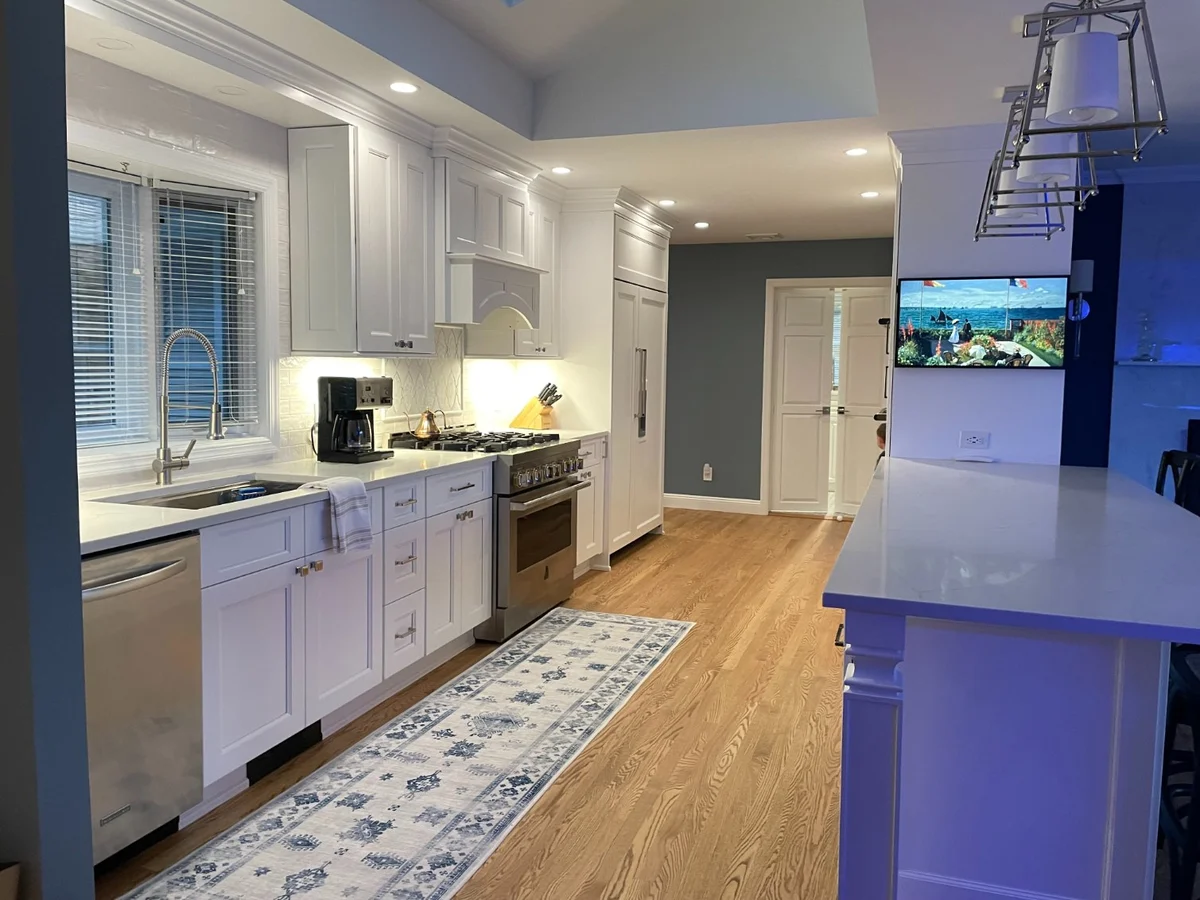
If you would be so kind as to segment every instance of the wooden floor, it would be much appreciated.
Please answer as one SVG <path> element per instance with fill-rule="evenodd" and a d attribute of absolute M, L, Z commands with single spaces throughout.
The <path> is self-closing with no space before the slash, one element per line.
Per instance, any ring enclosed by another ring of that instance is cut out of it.
<path fill-rule="evenodd" d="M 835 900 L 839 785 L 841 654 L 833 643 L 841 612 L 820 608 L 820 592 L 850 524 L 817 519 L 668 510 L 664 536 L 650 536 L 614 558 L 612 572 L 591 574 L 578 583 L 570 607 L 694 621 L 696 627 L 608 725 L 545 793 L 456 897 L 465 900 L 480 898 L 626 898 Z M 115 898 L 209 840 L 468 667 L 493 648 L 478 644 L 198 822 L 97 881 L 98 900 Z"/>

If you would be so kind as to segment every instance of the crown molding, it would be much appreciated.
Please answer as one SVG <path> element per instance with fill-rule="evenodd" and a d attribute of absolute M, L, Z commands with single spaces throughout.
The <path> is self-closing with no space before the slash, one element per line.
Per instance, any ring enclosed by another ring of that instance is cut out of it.
<path fill-rule="evenodd" d="M 481 166 L 509 177 L 527 186 L 541 173 L 540 167 L 490 145 L 454 127 L 445 126 L 434 129 L 432 141 L 433 157 L 453 158 L 475 166 Z"/>
<path fill-rule="evenodd" d="M 434 126 L 346 80 L 311 63 L 184 0 L 64 0 L 71 7 L 289 97 L 319 111 L 352 124 L 369 123 L 429 147 L 434 137 Z"/>
<path fill-rule="evenodd" d="M 962 162 L 967 161 L 990 161 L 998 150 L 1003 139 L 1004 124 L 986 124 L 890 132 L 889 137 L 900 165 Z"/>
<path fill-rule="evenodd" d="M 669 237 L 678 222 L 655 204 L 625 187 L 613 188 L 585 188 L 567 190 L 562 210 L 572 212 L 616 212 L 641 223 Z"/>
<path fill-rule="evenodd" d="M 538 175 L 529 185 L 530 192 L 550 201 L 560 204 L 566 199 L 568 192 L 566 188 L 542 175 Z"/>

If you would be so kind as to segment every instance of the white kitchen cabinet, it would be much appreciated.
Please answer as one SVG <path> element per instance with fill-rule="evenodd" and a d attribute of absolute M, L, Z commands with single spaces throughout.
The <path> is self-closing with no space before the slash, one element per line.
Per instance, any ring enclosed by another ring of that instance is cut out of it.
<path fill-rule="evenodd" d="M 202 671 L 204 784 L 210 784 L 302 729 L 306 723 L 306 614 L 304 583 L 298 561 L 280 565 L 205 588 L 202 593 Z"/>
<path fill-rule="evenodd" d="M 308 558 L 305 581 L 305 603 L 306 723 L 314 722 L 352 700 L 382 681 L 383 581 L 383 543 L 381 535 L 375 535 L 370 548 L 342 553 L 325 552 Z"/>
<path fill-rule="evenodd" d="M 595 464 L 587 467 L 581 472 L 581 477 L 590 482 L 591 486 L 577 493 L 577 565 L 581 565 L 601 553 L 605 547 L 604 534 L 605 527 L 604 508 L 606 490 L 605 467 L 603 461 L 599 461 Z"/>
<path fill-rule="evenodd" d="M 400 599 L 425 587 L 426 552 L 425 547 L 425 521 L 416 521 L 388 531 L 384 535 L 384 586 L 385 604 Z"/>
<path fill-rule="evenodd" d="M 528 190 L 454 159 L 446 160 L 446 190 L 447 252 L 472 254 L 520 265 L 530 266 L 533 247 L 529 209 L 530 202 Z"/>
<path fill-rule="evenodd" d="M 468 632 L 491 615 L 492 593 L 492 502 L 490 498 L 471 505 L 436 515 L 426 520 L 426 653 L 432 652 L 457 637 Z"/>
<path fill-rule="evenodd" d="M 560 261 L 561 225 L 560 204 L 535 194 L 530 194 L 533 248 L 532 265 L 543 272 L 540 277 L 539 306 L 539 320 L 536 328 L 518 330 L 515 334 L 514 352 L 517 357 L 547 358 L 560 356 L 559 335 L 560 300 L 562 275 Z"/>
<path fill-rule="evenodd" d="M 617 214 L 614 227 L 614 278 L 662 292 L 667 290 L 668 280 L 669 238 L 660 231 L 645 224 Z"/>
<path fill-rule="evenodd" d="M 300 240 L 292 239 L 293 348 L 294 352 L 337 353 L 361 352 L 376 355 L 431 355 L 434 351 L 433 327 L 436 301 L 432 291 L 433 163 L 428 150 L 387 132 L 348 125 L 289 130 L 290 214 L 292 233 L 300 232 Z"/>
<path fill-rule="evenodd" d="M 662 524 L 662 508 L 665 399 L 665 367 L 667 294 L 619 281 L 614 286 L 614 320 L 612 425 L 610 441 L 608 548 L 611 553 Z"/>
<path fill-rule="evenodd" d="M 425 595 L 423 591 L 419 591 L 402 599 L 388 604 L 384 610 L 384 644 L 383 673 L 385 678 L 389 678 L 421 659 L 425 656 Z"/>

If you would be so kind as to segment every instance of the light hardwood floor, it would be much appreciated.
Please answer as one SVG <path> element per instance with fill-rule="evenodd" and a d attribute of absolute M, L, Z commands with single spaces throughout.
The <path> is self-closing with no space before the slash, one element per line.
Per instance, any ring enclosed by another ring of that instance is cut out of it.
<path fill-rule="evenodd" d="M 546 792 L 457 896 L 460 900 L 604 898 L 631 900 L 836 899 L 842 653 L 832 644 L 842 613 L 820 607 L 820 593 L 850 524 L 816 519 L 668 510 L 665 535 L 649 537 L 615 557 L 611 574 L 592 574 L 579 582 L 569 605 L 583 609 L 688 620 L 697 624 L 669 658 Z M 492 646 L 478 644 L 190 827 L 98 880 L 97 900 L 113 899 L 229 827 L 491 651 Z"/>

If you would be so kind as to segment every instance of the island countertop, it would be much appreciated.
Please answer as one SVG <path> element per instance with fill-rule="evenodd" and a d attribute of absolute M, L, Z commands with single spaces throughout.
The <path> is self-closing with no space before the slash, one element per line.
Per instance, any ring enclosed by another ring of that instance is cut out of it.
<path fill-rule="evenodd" d="M 1036 628 L 1179 642 L 1200 642 L 1200 518 L 1109 469 L 895 459 L 881 461 L 825 589 L 823 605 L 859 611 L 1006 626 Z"/>

